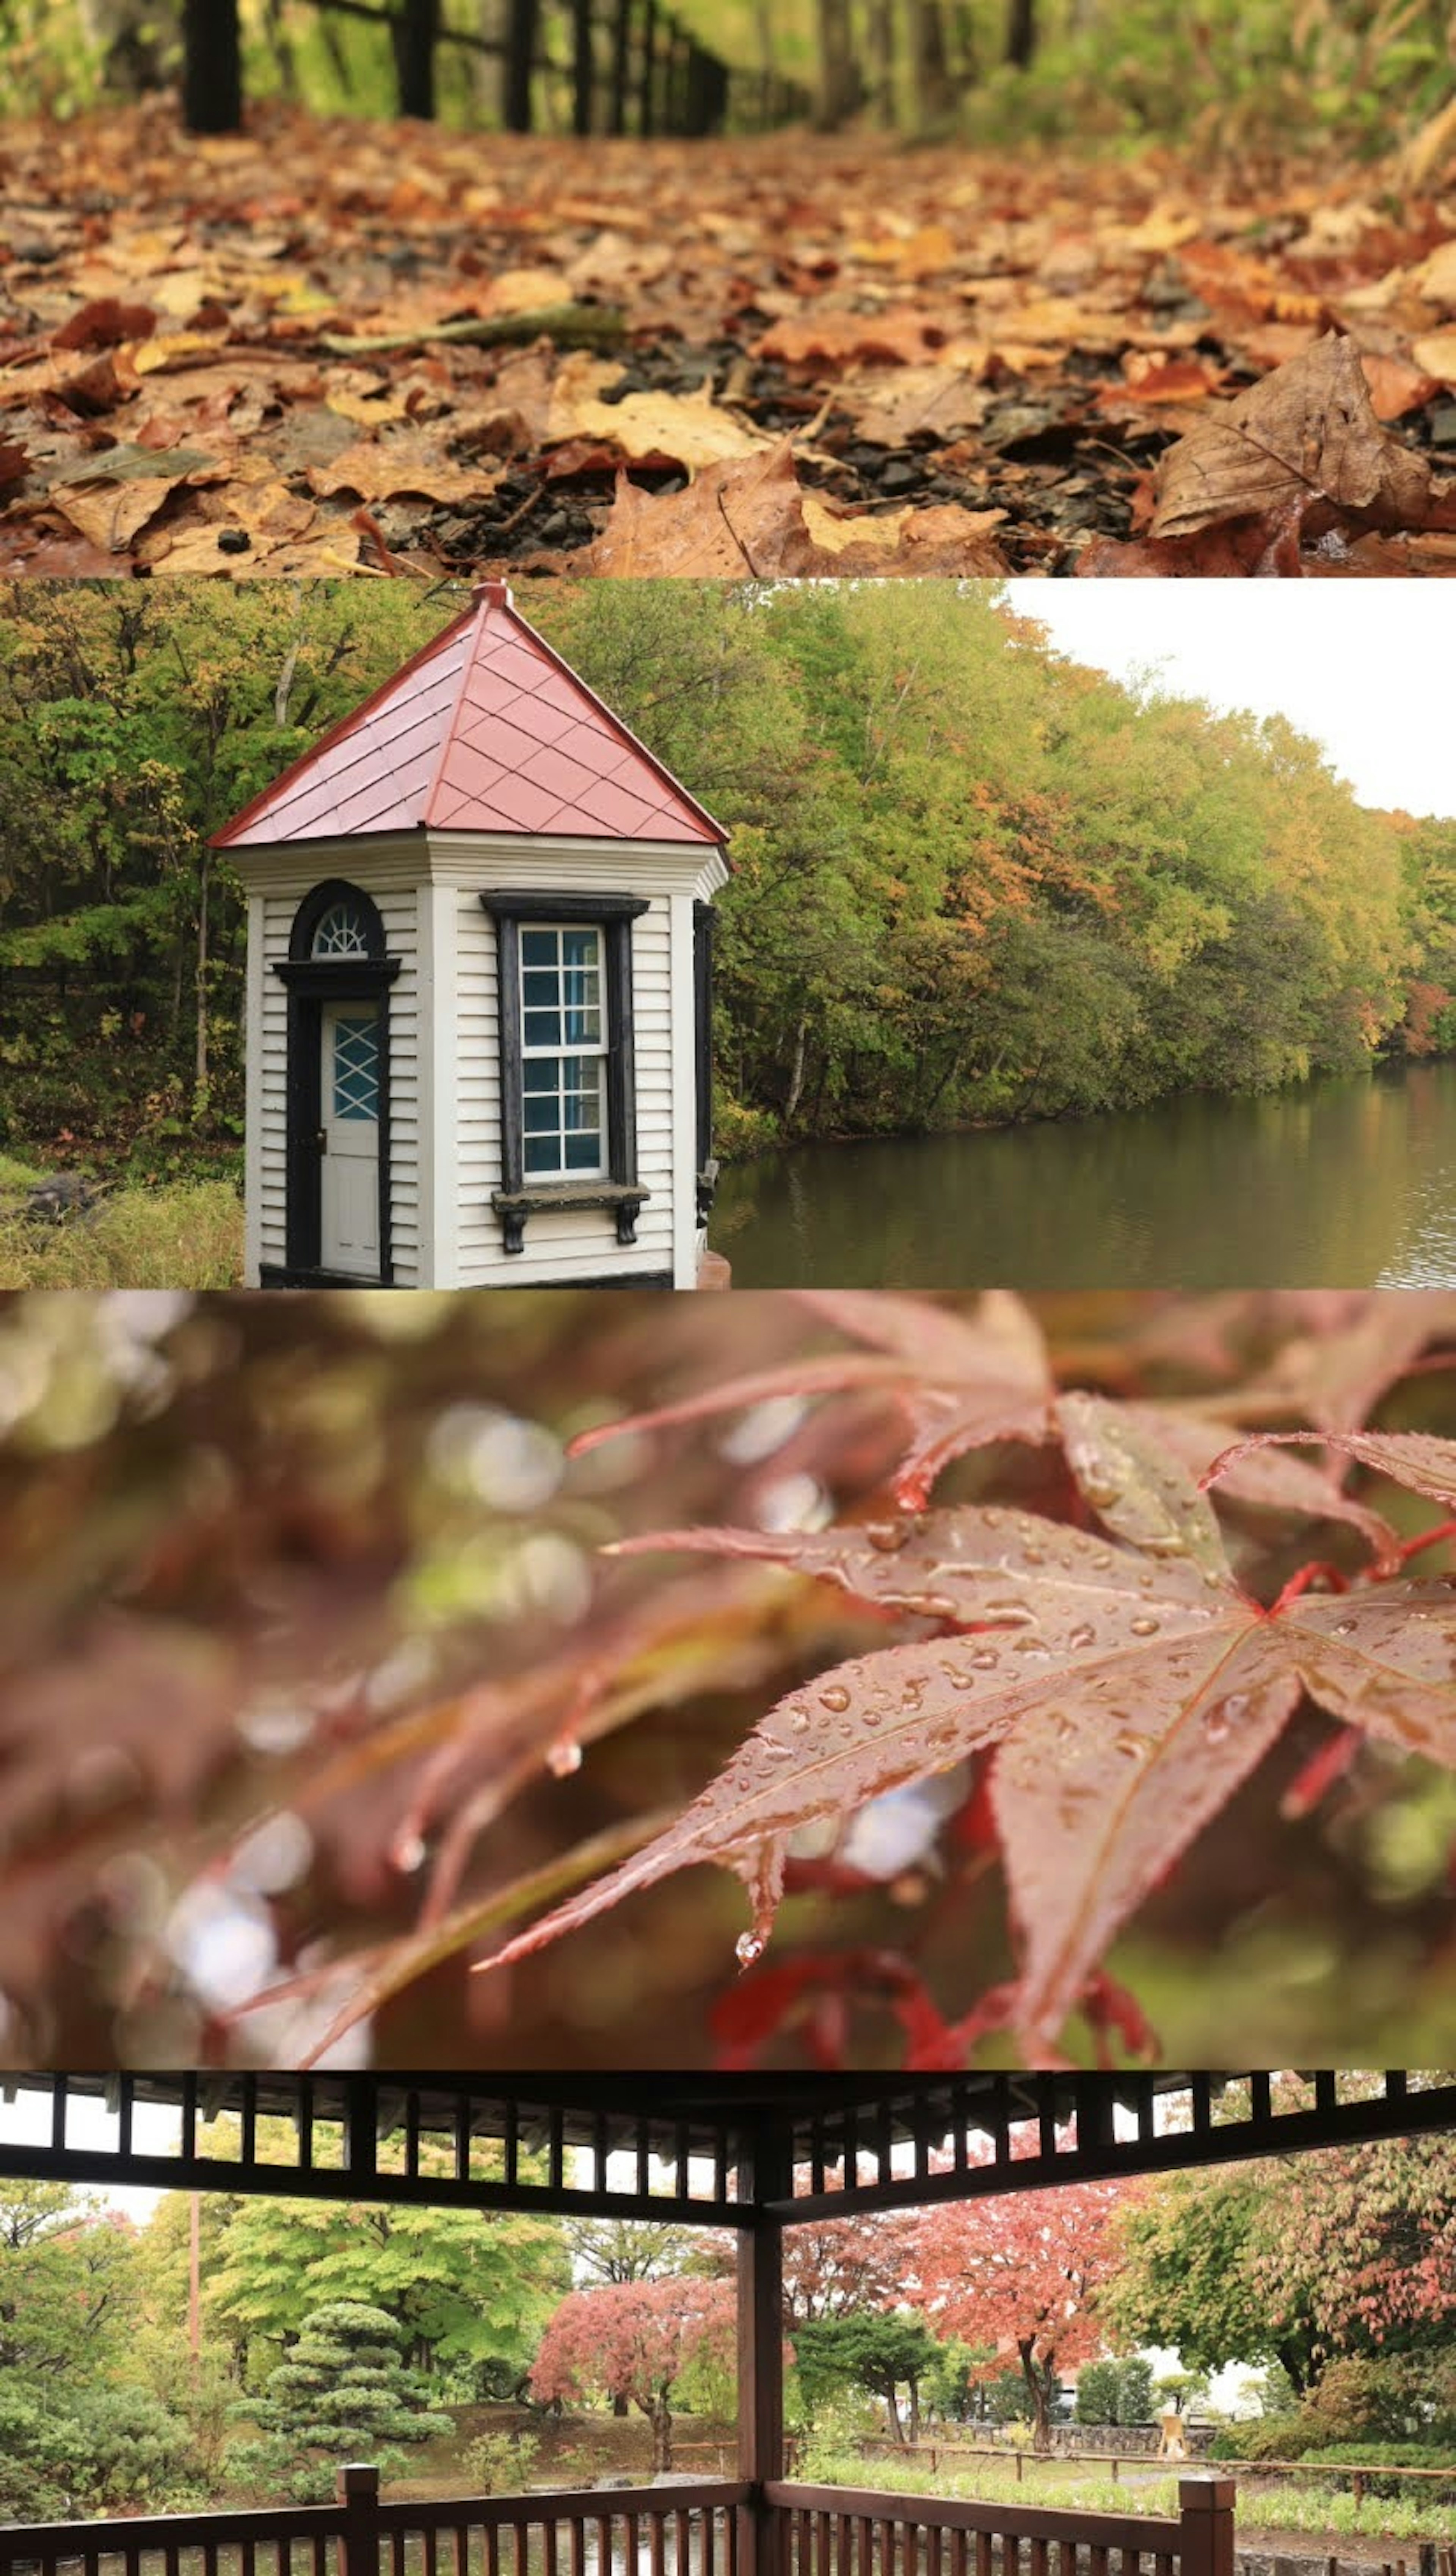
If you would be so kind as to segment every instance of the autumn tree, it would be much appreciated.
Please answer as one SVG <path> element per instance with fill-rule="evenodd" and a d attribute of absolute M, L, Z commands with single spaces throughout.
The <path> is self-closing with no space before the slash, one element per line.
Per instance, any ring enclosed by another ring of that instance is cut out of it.
<path fill-rule="evenodd" d="M 533 2393 L 539 2402 L 580 2401 L 593 2394 L 624 2398 L 646 2416 L 652 2428 L 654 2472 L 672 2468 L 673 2396 L 688 2369 L 708 2363 L 723 2371 L 731 2367 L 736 2331 L 736 2299 L 731 2283 L 678 2276 L 654 2280 L 622 2282 L 572 2292 L 549 2322 L 530 2374 Z"/>
<path fill-rule="evenodd" d="M 1229 2360 L 1280 2364 L 1297 2394 L 1314 2388 L 1334 2362 L 1438 2351 L 1448 2342 L 1456 2309 L 1456 2144 L 1444 2137 L 1407 2139 L 1169 2179 L 1128 2205 L 1121 2224 L 1122 2262 L 1104 2300 L 1105 2312 L 1124 2336 L 1176 2344 L 1185 2363 L 1209 2370 Z"/>
<path fill-rule="evenodd" d="M 1083 2183 L 1048 2192 L 1012 2194 L 935 2207 L 921 2214 L 915 2228 L 915 2298 L 938 2335 L 954 2334 L 975 2349 L 993 2345 L 997 2356 L 1014 2353 L 1021 2369 L 1037 2447 L 1044 2450 L 1061 2373 L 1094 2356 L 1103 2338 L 1098 2303 L 1117 2266 L 1117 2240 L 1113 2222 L 1127 2187 L 1111 2183 Z M 971 2363 L 972 2372 L 989 2377 L 1005 2359 Z"/>

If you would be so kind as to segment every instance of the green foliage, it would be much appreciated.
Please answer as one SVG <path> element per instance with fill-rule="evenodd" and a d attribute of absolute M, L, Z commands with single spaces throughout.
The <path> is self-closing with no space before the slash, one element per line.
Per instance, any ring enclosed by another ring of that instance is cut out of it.
<path fill-rule="evenodd" d="M 0 2518 L 31 2521 L 121 2509 L 182 2509 L 203 2500 L 197 2462 L 186 2423 L 147 2391 L 130 2387 L 92 2387 L 19 2378 L 0 2375 Z"/>
<path fill-rule="evenodd" d="M 517 2431 L 488 2431 L 478 2434 L 461 2453 L 459 2465 L 462 2473 L 470 2479 L 472 2491 L 482 2495 L 523 2493 L 531 2481 L 540 2445 L 538 2437 Z"/>
<path fill-rule="evenodd" d="M 1426 1055 L 1456 1044 L 1456 826 L 1364 812 L 1318 751 L 1281 720 L 1224 715 L 1072 665 L 988 583 L 783 585 L 592 581 L 543 590 L 530 605 L 544 632 L 732 831 L 735 876 L 719 901 L 719 1151 L 749 1153 L 784 1137 L 895 1132 L 1138 1106 L 1180 1091 L 1251 1092 L 1369 1066 L 1383 1048 Z M 237 1138 L 241 1120 L 242 912 L 234 870 L 208 857 L 205 836 L 424 640 L 454 604 L 401 584 L 109 590 L 20 583 L 0 595 L 0 755 L 15 783 L 13 836 L 0 866 L 0 1141 L 105 1157 L 150 1146 L 163 1160 Z"/>
<path fill-rule="evenodd" d="M 218 2245 L 205 2288 L 208 2314 L 253 2346 L 276 2346 L 326 2299 L 385 2309 L 398 2323 L 414 2367 L 425 2372 L 465 2370 L 473 2381 L 497 2367 L 523 2371 L 545 2323 L 569 2282 L 565 2241 L 556 2223 L 518 2214 L 483 2217 L 461 2210 L 258 2199 L 239 2204 Z"/>
<path fill-rule="evenodd" d="M 231 2473 L 242 2480 L 278 2488 L 298 2501 L 323 2500 L 333 2492 L 337 2465 L 350 2458 L 374 2461 L 386 2477 L 402 2472 L 408 2455 L 399 2445 L 416 2445 L 449 2430 L 449 2418 L 428 2411 L 424 2386 L 402 2359 L 403 2328 L 386 2312 L 358 2301 L 336 2300 L 312 2309 L 261 2396 L 248 2401 L 246 2410 L 258 2428 L 258 2438 L 238 2445 L 230 2457 Z"/>
<path fill-rule="evenodd" d="M 1153 2413 L 1153 2388 L 1151 2364 L 1140 2355 L 1124 2359 L 1103 2359 L 1086 2364 L 1078 2377 L 1075 2402 L 1075 2420 L 1084 2424 L 1132 2425 L 1149 2423 Z"/>
<path fill-rule="evenodd" d="M 794 2351 L 806 2408 L 814 2421 L 824 2400 L 848 2387 L 873 2391 L 885 2399 L 893 2425 L 899 2426 L 897 2395 L 902 2384 L 914 2390 L 939 2357 L 938 2341 L 922 2320 L 894 2312 L 833 2314 L 799 2323 L 794 2329 Z"/>

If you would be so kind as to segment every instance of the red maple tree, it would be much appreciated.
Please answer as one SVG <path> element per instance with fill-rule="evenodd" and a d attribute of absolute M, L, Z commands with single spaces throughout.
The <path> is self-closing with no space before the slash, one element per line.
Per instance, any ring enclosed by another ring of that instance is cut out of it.
<path fill-rule="evenodd" d="M 1103 2343 L 1097 2310 L 1098 2293 L 1116 2269 L 1117 2249 L 1111 2221 L 1129 2193 L 1122 2183 L 1090 2183 L 926 2209 L 915 2225 L 909 2254 L 915 2270 L 903 2294 L 922 2307 L 938 2335 L 955 2336 L 984 2357 L 969 2364 L 974 2377 L 999 2374 L 1014 2352 L 1026 2385 L 1037 2450 L 1047 2448 L 1051 2409 L 1062 2372 L 1094 2357 Z"/>
<path fill-rule="evenodd" d="M 736 2337 L 736 2295 L 731 2281 L 675 2275 L 653 2280 L 615 2283 L 571 2292 L 550 2319 L 531 2372 L 532 2393 L 538 2402 L 577 2401 L 596 2391 L 638 2407 L 652 2425 L 654 2472 L 662 2473 L 672 2467 L 672 2399 L 683 2373 L 698 2360 L 731 2369 Z"/>

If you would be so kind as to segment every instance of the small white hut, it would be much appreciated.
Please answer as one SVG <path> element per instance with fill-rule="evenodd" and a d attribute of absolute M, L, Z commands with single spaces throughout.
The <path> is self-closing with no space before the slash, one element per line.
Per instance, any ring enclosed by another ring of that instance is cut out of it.
<path fill-rule="evenodd" d="M 517 613 L 505 584 L 486 582 L 465 613 L 214 837 L 243 877 L 249 914 L 246 1019 L 246 1280 L 257 1286 L 377 1284 L 442 1288 L 547 1284 L 695 1286 L 716 1168 L 711 1156 L 711 897 L 726 880 L 725 833 Z"/>

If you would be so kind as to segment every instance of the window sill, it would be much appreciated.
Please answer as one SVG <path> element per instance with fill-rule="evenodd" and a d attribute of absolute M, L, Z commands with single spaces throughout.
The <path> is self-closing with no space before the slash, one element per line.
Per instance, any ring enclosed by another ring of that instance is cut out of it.
<path fill-rule="evenodd" d="M 522 1252 L 527 1219 L 532 1213 L 559 1210 L 606 1210 L 615 1213 L 617 1243 L 626 1246 L 635 1243 L 638 1212 L 651 1193 L 636 1183 L 620 1183 L 604 1178 L 532 1182 L 517 1190 L 492 1192 L 491 1206 L 501 1219 L 504 1251 L 508 1254 Z"/>

